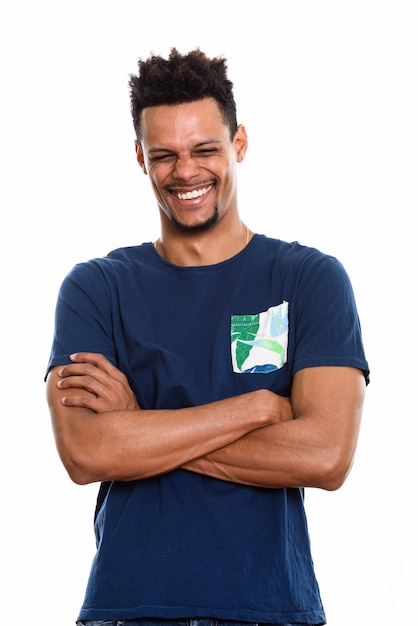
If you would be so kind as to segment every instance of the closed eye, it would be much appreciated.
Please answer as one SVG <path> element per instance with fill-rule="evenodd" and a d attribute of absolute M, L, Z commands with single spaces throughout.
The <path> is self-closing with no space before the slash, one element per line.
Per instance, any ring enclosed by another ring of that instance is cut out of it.
<path fill-rule="evenodd" d="M 157 154 L 153 155 L 148 159 L 152 162 L 170 161 L 176 158 L 176 155 L 171 153 L 165 153 L 163 154 Z"/>
<path fill-rule="evenodd" d="M 218 149 L 216 148 L 204 148 L 206 149 L 201 149 L 196 151 L 195 154 L 198 156 L 208 156 L 213 155 L 213 154 L 218 152 Z"/>

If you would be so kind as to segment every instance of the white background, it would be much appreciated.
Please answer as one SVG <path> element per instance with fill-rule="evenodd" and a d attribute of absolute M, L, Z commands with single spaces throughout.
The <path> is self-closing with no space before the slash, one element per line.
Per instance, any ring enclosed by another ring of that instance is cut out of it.
<path fill-rule="evenodd" d="M 239 119 L 247 128 L 250 144 L 246 161 L 239 166 L 241 214 L 252 230 L 316 246 L 340 258 L 354 285 L 372 375 L 356 462 L 347 483 L 337 492 L 306 491 L 313 554 L 330 626 L 391 626 L 416 620 L 417 560 L 416 484 L 418 451 L 416 430 L 417 288 L 416 236 L 418 143 L 418 21 L 415 1 L 266 1 L 156 2 L 90 0 L 18 2 L 3 3 L 0 16 L 1 284 L 2 337 L 1 504 L 1 623 L 37 626 L 69 626 L 74 622 L 82 599 L 94 546 L 92 519 L 97 486 L 73 486 L 57 458 L 45 401 L 43 377 L 51 343 L 55 300 L 60 283 L 73 264 L 118 247 L 152 240 L 158 236 L 157 209 L 146 180 L 135 163 L 127 82 L 139 58 L 154 53 L 166 55 L 172 45 L 184 53 L 198 45 L 210 55 L 226 55 L 235 89 Z"/>

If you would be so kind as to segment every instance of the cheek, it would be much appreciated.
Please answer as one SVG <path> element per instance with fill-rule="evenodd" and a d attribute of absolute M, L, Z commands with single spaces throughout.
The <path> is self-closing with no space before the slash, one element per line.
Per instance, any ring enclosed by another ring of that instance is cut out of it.
<path fill-rule="evenodd" d="M 164 186 L 157 177 L 151 176 L 150 178 L 151 186 L 153 193 L 157 200 L 159 207 L 165 211 L 169 206 L 169 194 L 164 191 Z"/>
<path fill-rule="evenodd" d="M 150 168 L 152 169 L 148 169 L 148 173 L 150 180 L 152 186 L 154 190 L 163 188 L 162 187 L 162 180 L 161 173 L 154 168 Z"/>
<path fill-rule="evenodd" d="M 154 179 L 152 179 L 151 182 L 152 189 L 155 195 L 160 198 L 164 195 L 159 184 L 157 183 L 159 182 Z"/>
<path fill-rule="evenodd" d="M 235 186 L 236 180 L 236 169 L 234 164 L 230 164 L 225 170 L 223 180 L 225 187 L 230 188 Z"/>

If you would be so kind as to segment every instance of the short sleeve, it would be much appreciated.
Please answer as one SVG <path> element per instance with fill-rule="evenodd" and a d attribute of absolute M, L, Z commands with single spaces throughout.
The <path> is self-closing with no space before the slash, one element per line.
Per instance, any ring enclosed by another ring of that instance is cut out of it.
<path fill-rule="evenodd" d="M 112 362 L 116 364 L 114 344 L 112 340 L 112 309 L 109 285 L 99 265 L 92 262 L 79 264 L 74 267 L 64 280 L 59 291 L 56 305 L 54 335 L 47 371 L 53 366 L 70 363 L 70 355 L 75 352 L 84 351 L 102 353 Z"/>
<path fill-rule="evenodd" d="M 294 304 L 295 355 L 293 373 L 307 367 L 330 365 L 356 367 L 364 372 L 366 383 L 369 383 L 369 367 L 365 357 L 360 323 L 352 286 L 346 271 L 340 262 L 333 257 L 323 256 L 305 273 L 300 285 L 299 296 Z"/>

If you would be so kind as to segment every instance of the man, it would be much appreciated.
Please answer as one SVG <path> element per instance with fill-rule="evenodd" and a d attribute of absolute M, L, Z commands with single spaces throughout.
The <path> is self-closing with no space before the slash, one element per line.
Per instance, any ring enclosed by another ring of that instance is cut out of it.
<path fill-rule="evenodd" d="M 161 219 L 161 233 L 157 241 L 114 251 L 106 257 L 77 265 L 63 282 L 57 304 L 55 332 L 47 379 L 48 399 L 59 455 L 75 483 L 101 482 L 95 518 L 97 549 L 79 618 L 81 624 L 201 624 L 224 623 L 325 624 L 325 616 L 312 563 L 303 502 L 303 487 L 336 490 L 343 484 L 353 463 L 368 372 L 354 299 L 348 277 L 338 261 L 314 249 L 253 234 L 241 220 L 238 212 L 236 170 L 247 150 L 246 128 L 237 124 L 234 98 L 223 58 L 210 59 L 198 49 L 182 56 L 173 48 L 168 59 L 155 56 L 139 61 L 139 72 L 130 81 L 137 161 L 152 184 Z"/>

